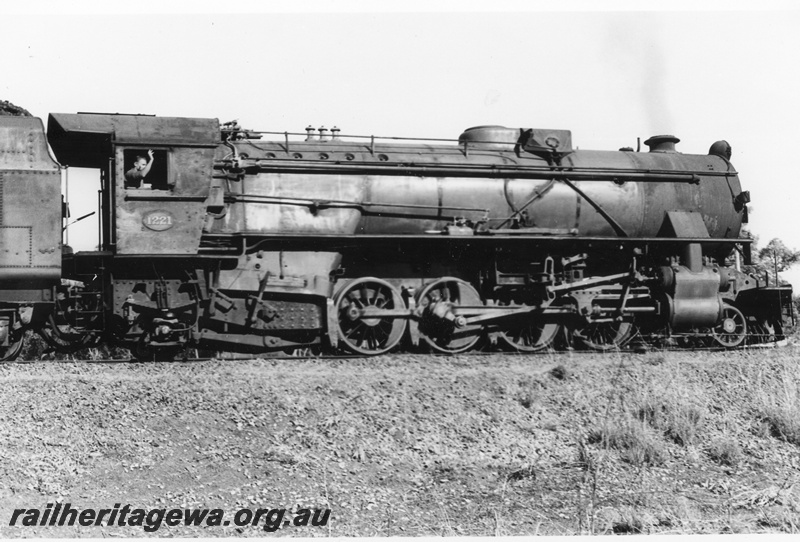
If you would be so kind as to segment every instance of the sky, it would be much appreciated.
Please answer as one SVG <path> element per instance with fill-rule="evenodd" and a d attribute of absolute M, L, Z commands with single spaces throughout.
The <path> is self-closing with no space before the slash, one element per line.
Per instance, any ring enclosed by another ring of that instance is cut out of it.
<path fill-rule="evenodd" d="M 544 2 L 430 0 L 426 2 L 322 1 L 225 3 L 140 0 L 135 3 L 31 0 L 4 4 L 0 27 L 0 96 L 44 119 L 52 112 L 112 112 L 236 119 L 247 129 L 302 132 L 306 126 L 339 126 L 345 134 L 455 139 L 467 127 L 487 124 L 572 130 L 573 145 L 583 149 L 615 150 L 657 134 L 677 135 L 679 152 L 705 154 L 714 140 L 727 139 L 744 189 L 751 191 L 750 228 L 762 246 L 777 236 L 791 247 L 800 248 L 800 181 L 789 160 L 800 143 L 800 8 L 792 1 L 581 1 Z M 95 241 L 90 218 L 70 228 L 70 245 L 88 250 Z M 71 182 L 72 217 L 80 216 L 80 171 Z M 800 287 L 800 266 L 783 275 Z"/>

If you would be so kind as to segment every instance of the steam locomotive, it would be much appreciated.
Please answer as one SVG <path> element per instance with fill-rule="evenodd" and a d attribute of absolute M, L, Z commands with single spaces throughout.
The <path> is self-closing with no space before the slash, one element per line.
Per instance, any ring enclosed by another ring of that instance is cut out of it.
<path fill-rule="evenodd" d="M 733 347 L 779 340 L 792 291 L 738 270 L 741 259 L 747 264 L 751 240 L 740 236 L 750 194 L 742 190 L 725 141 L 713 143 L 707 155 L 677 153 L 675 136 L 656 136 L 645 141 L 650 150 L 589 151 L 573 148 L 571 131 L 481 126 L 465 130 L 456 141 L 343 136 L 339 130 L 308 127 L 305 133 L 257 132 L 213 119 L 82 113 L 49 115 L 46 135 L 41 120 L 31 117 L 0 117 L 0 359 L 18 355 L 27 330 L 36 330 L 57 348 L 69 350 L 106 341 L 126 345 L 140 358 L 176 356 L 190 348 L 256 354 L 314 349 L 376 355 L 402 348 L 454 354 L 482 346 L 527 353 L 552 348 L 620 349 L 634 341 L 661 345 Z M 68 202 L 62 202 L 62 170 L 67 167 L 91 168 L 98 177 L 98 250 L 75 252 L 61 241 Z M 125 172 L 148 150 L 155 158 L 143 184 L 126 181 Z"/>

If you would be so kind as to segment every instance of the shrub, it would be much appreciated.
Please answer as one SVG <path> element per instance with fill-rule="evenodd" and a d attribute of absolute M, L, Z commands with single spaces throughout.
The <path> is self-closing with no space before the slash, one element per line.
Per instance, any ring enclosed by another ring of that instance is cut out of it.
<path fill-rule="evenodd" d="M 702 390 L 687 386 L 684 382 L 683 376 L 678 374 L 662 385 L 653 383 L 642 388 L 634 400 L 633 413 L 637 419 L 649 425 L 680 446 L 690 446 L 696 443 L 703 431 L 705 425 L 706 415 L 705 396 Z"/>
<path fill-rule="evenodd" d="M 754 388 L 757 399 L 755 410 L 756 417 L 768 435 L 796 445 L 800 446 L 800 370 L 792 356 L 782 357 L 774 367 L 764 367 L 757 377 L 757 384 Z"/>
<path fill-rule="evenodd" d="M 561 380 L 565 380 L 569 376 L 569 372 L 567 368 L 563 365 L 559 365 L 550 370 L 550 375 L 556 379 Z"/>
<path fill-rule="evenodd" d="M 741 448 L 736 440 L 730 437 L 721 437 L 713 440 L 709 445 L 707 452 L 708 456 L 714 461 L 720 464 L 735 467 L 741 462 L 743 454 Z"/>
<path fill-rule="evenodd" d="M 788 407 L 784 405 L 770 405 L 762 408 L 759 414 L 762 422 L 766 427 L 770 436 L 783 440 L 792 444 L 800 446 L 800 419 L 798 419 L 798 413 L 796 408 Z"/>
<path fill-rule="evenodd" d="M 647 425 L 639 421 L 630 419 L 607 423 L 597 430 L 591 432 L 588 437 L 589 443 L 598 444 L 606 448 L 612 448 L 620 451 L 620 456 L 623 460 L 636 466 L 651 465 L 660 465 L 665 461 L 667 454 L 663 443 L 655 436 Z"/>
<path fill-rule="evenodd" d="M 655 429 L 661 431 L 667 437 L 682 446 L 688 446 L 694 444 L 701 432 L 701 427 L 705 418 L 703 410 L 694 405 L 685 403 L 675 399 L 650 397 L 647 401 L 636 409 L 635 415 L 640 420 L 647 423 Z"/>

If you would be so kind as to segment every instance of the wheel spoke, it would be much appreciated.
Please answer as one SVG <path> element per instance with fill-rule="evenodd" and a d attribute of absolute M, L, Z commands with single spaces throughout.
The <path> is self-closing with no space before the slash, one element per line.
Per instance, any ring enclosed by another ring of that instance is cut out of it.
<path fill-rule="evenodd" d="M 623 347 L 632 337 L 634 333 L 634 326 L 629 322 L 610 322 L 608 323 L 588 323 L 582 328 L 576 329 L 573 334 L 580 344 L 589 349 L 599 351 L 608 351 L 617 349 Z"/>
<path fill-rule="evenodd" d="M 338 310 L 339 320 L 340 339 L 344 348 L 352 352 L 368 355 L 376 355 L 388 352 L 398 344 L 404 335 L 407 324 L 407 319 L 390 316 L 374 317 L 360 312 L 365 310 L 402 309 L 405 305 L 399 291 L 390 284 L 378 278 L 363 278 L 345 285 L 337 294 L 334 300 Z"/>
<path fill-rule="evenodd" d="M 505 346 L 513 350 L 521 352 L 534 352 L 546 349 L 551 346 L 558 332 L 560 326 L 554 322 L 546 322 L 540 321 L 542 315 L 530 315 L 523 321 L 510 321 L 500 333 L 499 338 Z"/>
<path fill-rule="evenodd" d="M 358 322 L 349 330 L 350 331 L 345 333 L 345 337 L 349 338 L 352 334 L 362 329 L 364 326 L 362 323 Z"/>
<path fill-rule="evenodd" d="M 712 329 L 712 335 L 716 343 L 726 348 L 733 348 L 743 343 L 747 335 L 747 330 L 746 319 L 739 309 L 732 305 L 726 304 L 723 309 L 722 317 L 719 323 Z"/>

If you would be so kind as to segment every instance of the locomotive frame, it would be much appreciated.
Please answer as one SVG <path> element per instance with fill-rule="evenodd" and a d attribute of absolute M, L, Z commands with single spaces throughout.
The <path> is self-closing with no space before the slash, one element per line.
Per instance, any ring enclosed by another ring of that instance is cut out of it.
<path fill-rule="evenodd" d="M 25 329 L 35 329 L 59 350 L 77 349 L 103 341 L 125 344 L 140 358 L 171 358 L 191 348 L 259 353 L 314 349 L 376 355 L 404 347 L 456 354 L 486 344 L 521 353 L 555 348 L 619 349 L 634 341 L 665 345 L 733 347 L 781 340 L 785 316 L 792 318 L 791 287 L 769 286 L 763 278 L 742 273 L 728 260 L 738 251 L 748 260 L 750 239 L 739 237 L 750 194 L 741 190 L 726 142 L 716 142 L 707 155 L 678 154 L 674 136 L 656 136 L 647 141 L 651 152 L 573 150 L 570 131 L 483 126 L 466 130 L 458 140 L 358 137 L 309 127 L 306 134 L 255 132 L 209 119 L 83 113 L 49 115 L 47 137 L 40 120 L 0 117 L 0 235 L 0 358 L 11 359 L 20 351 Z M 91 167 L 100 172 L 99 250 L 75 253 L 61 243 L 60 167 Z M 127 186 L 124 174 L 136 154 L 154 150 L 159 164 L 144 186 Z M 58 162 L 48 157 L 48 141 Z"/>

